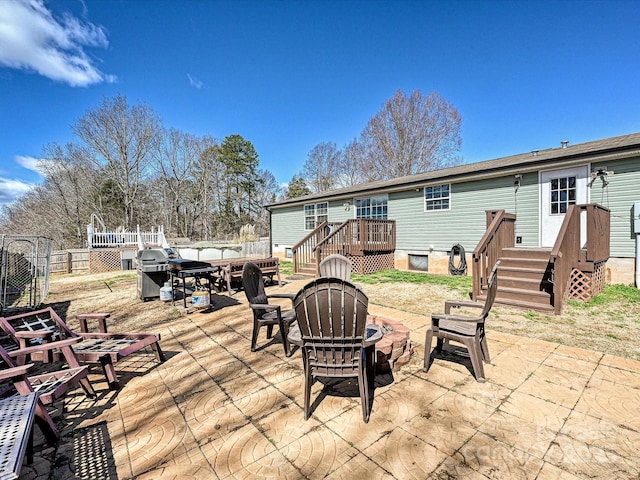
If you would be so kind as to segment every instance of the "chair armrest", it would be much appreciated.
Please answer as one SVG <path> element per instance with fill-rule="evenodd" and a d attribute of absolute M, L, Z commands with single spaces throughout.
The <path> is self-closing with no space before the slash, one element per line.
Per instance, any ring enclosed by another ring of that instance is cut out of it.
<path fill-rule="evenodd" d="M 0 380 L 3 380 L 17 377 L 26 375 L 28 370 L 34 365 L 32 364 L 25 364 L 27 365 L 18 366 L 4 369 L 0 370 Z"/>
<path fill-rule="evenodd" d="M 272 294 L 268 294 L 267 297 L 270 298 L 284 298 L 289 299 L 293 301 L 293 300 L 297 294 L 298 293 L 276 293 Z"/>
<path fill-rule="evenodd" d="M 43 330 L 27 331 L 18 331 L 14 333 L 15 338 L 20 339 L 36 339 L 41 338 L 45 340 L 51 338 L 54 333 L 54 330 L 42 329 Z"/>
<path fill-rule="evenodd" d="M 447 300 L 445 303 L 445 313 L 450 314 L 451 307 L 479 308 L 483 308 L 485 304 L 481 303 L 472 301 L 456 300 Z"/>
<path fill-rule="evenodd" d="M 482 323 L 485 321 L 481 318 L 456 315 L 446 314 L 431 314 L 432 323 L 437 322 L 441 320 L 454 321 L 469 323 Z"/>
<path fill-rule="evenodd" d="M 265 304 L 256 304 L 250 303 L 249 306 L 253 309 L 258 309 L 270 311 L 277 310 L 281 310 L 281 306 L 279 305 Z"/>
<path fill-rule="evenodd" d="M 29 354 L 35 352 L 47 351 L 50 350 L 67 347 L 82 340 L 82 338 L 78 337 L 74 337 L 54 342 L 45 343 L 38 345 L 27 347 L 22 348 L 8 352 L 10 357 L 17 357 Z"/>

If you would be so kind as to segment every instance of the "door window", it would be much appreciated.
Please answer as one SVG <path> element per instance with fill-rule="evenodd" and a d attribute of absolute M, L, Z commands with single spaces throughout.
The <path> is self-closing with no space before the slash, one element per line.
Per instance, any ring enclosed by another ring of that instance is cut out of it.
<path fill-rule="evenodd" d="M 552 178 L 550 182 L 550 212 L 552 215 L 557 214 L 566 214 L 569 205 L 576 204 L 576 176 L 569 176 L 567 177 Z"/>

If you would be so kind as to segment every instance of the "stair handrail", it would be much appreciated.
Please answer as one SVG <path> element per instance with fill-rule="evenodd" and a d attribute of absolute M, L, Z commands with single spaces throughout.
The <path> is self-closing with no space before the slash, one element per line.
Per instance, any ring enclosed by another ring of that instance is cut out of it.
<path fill-rule="evenodd" d="M 293 246 L 291 250 L 292 252 L 294 267 L 294 273 L 298 273 L 301 267 L 309 263 L 313 260 L 313 255 L 320 235 L 328 225 L 328 221 L 324 221 L 319 224 L 299 242 Z"/>
<path fill-rule="evenodd" d="M 598 204 L 580 204 L 578 205 L 570 205 L 568 209 L 553 247 L 550 254 L 550 263 L 552 263 L 552 272 L 554 313 L 560 314 L 564 305 L 570 284 L 572 271 L 579 265 L 582 247 L 580 235 L 583 217 L 582 212 L 586 212 L 585 218 L 587 237 L 585 242 L 586 260 L 594 262 L 606 261 L 609 257 L 610 210 Z"/>
<path fill-rule="evenodd" d="M 321 239 L 317 243 L 313 248 L 315 260 L 315 272 L 316 276 L 320 276 L 320 264 L 325 257 L 328 256 L 325 252 L 327 245 L 334 245 L 335 247 L 331 249 L 331 253 L 336 253 L 342 255 L 346 255 L 350 253 L 351 242 L 347 241 L 350 237 L 350 222 L 353 220 L 347 220 L 340 224 L 335 223 L 327 224 L 326 227 L 330 230 L 328 234 Z"/>
<path fill-rule="evenodd" d="M 481 292 L 487 288 L 489 275 L 495 264 L 501 257 L 503 249 L 515 246 L 515 227 L 516 215 L 504 212 L 506 210 L 493 210 L 491 211 L 486 211 L 486 219 L 487 227 L 485 232 L 478 243 L 472 254 L 474 263 L 473 274 L 473 290 L 472 295 L 474 300 L 478 299 Z"/>

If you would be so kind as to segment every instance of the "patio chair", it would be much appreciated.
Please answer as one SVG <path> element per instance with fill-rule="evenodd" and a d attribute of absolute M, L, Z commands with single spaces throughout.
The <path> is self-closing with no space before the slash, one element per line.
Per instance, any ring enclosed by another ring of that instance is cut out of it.
<path fill-rule="evenodd" d="M 261 269 L 254 263 L 248 262 L 243 265 L 242 277 L 243 287 L 248 301 L 253 314 L 253 326 L 251 346 L 251 351 L 256 351 L 257 347 L 257 341 L 260 329 L 265 326 L 267 327 L 267 339 L 272 338 L 274 325 L 278 325 L 286 356 L 291 356 L 293 351 L 287 337 L 289 332 L 290 326 L 296 321 L 296 315 L 294 310 L 282 310 L 281 305 L 269 304 L 269 298 L 287 298 L 292 299 L 292 295 L 288 294 L 276 294 L 266 295 L 264 287 L 264 283 Z"/>
<path fill-rule="evenodd" d="M 94 397 L 95 393 L 91 384 L 88 379 L 88 367 L 80 365 L 72 349 L 71 345 L 79 341 L 81 339 L 74 338 L 21 349 L 13 348 L 9 352 L 0 345 L 0 398 L 4 399 L 18 395 L 28 395 L 34 392 L 37 396 L 35 407 L 35 418 L 49 445 L 53 444 L 60 436 L 55 424 L 46 410 L 44 405 L 50 405 L 60 398 L 71 389 L 80 384 L 87 396 Z M 31 364 L 17 366 L 13 358 L 16 357 L 27 356 L 33 353 L 53 350 L 54 348 L 60 351 L 69 367 L 61 370 L 43 372 L 39 374 L 28 376 L 28 371 L 35 365 Z"/>
<path fill-rule="evenodd" d="M 497 290 L 497 270 L 500 262 L 496 262 L 488 280 L 488 286 L 486 298 L 484 303 L 469 301 L 461 301 L 449 300 L 445 302 L 445 314 L 431 314 L 432 325 L 427 330 L 426 334 L 424 356 L 424 371 L 428 372 L 432 362 L 430 351 L 433 337 L 437 339 L 436 351 L 441 354 L 444 341 L 453 341 L 463 344 L 467 349 L 477 382 L 485 382 L 483 362 L 490 363 L 490 357 L 485 332 L 485 322 L 493 305 Z M 457 314 L 451 314 L 451 307 L 482 308 L 480 315 L 476 316 L 465 316 Z"/>
<path fill-rule="evenodd" d="M 371 408 L 369 390 L 373 381 L 373 360 L 375 353 L 375 342 L 383 337 L 381 331 L 373 325 L 366 325 L 368 304 L 368 298 L 365 293 L 350 282 L 338 278 L 322 277 L 308 283 L 295 297 L 294 306 L 298 320 L 298 328 L 291 332 L 290 338 L 293 342 L 301 345 L 305 380 L 304 385 L 304 411 L 305 421 L 310 415 L 310 398 L 312 383 L 319 378 L 357 378 L 364 422 L 368 422 Z M 376 333 L 368 338 L 367 333 Z"/>
<path fill-rule="evenodd" d="M 338 254 L 333 254 L 328 256 L 320 262 L 319 268 L 320 268 L 320 277 L 332 277 L 342 279 L 347 281 L 351 281 L 352 262 L 347 258 Z"/>
<path fill-rule="evenodd" d="M 80 364 L 71 346 L 81 339 L 73 338 L 20 349 L 8 352 L 0 345 L 0 378 L 6 380 L 7 376 L 5 372 L 9 371 L 16 372 L 20 367 L 12 358 L 50 351 L 55 349 L 61 352 L 68 367 L 60 370 L 44 372 L 38 375 L 26 377 L 26 369 L 24 369 L 25 380 L 19 384 L 13 383 L 18 393 L 25 394 L 33 391 L 37 393 L 43 404 L 50 405 L 72 388 L 79 384 L 87 396 L 94 397 L 96 393 L 87 377 L 88 373 L 88 367 Z M 9 383 L 0 383 L 0 397 L 5 396 L 11 389 Z"/>
<path fill-rule="evenodd" d="M 164 362 L 164 355 L 159 345 L 160 333 L 107 333 L 106 319 L 111 315 L 106 313 L 80 314 L 78 318 L 81 328 L 81 332 L 77 333 L 71 330 L 55 311 L 50 307 L 43 309 L 2 318 L 0 320 L 1 327 L 19 342 L 21 350 L 26 347 L 39 345 L 49 340 L 55 341 L 70 338 L 81 338 L 72 346 L 77 357 L 81 362 L 100 363 L 110 388 L 118 390 L 119 384 L 117 374 L 115 370 L 114 363 L 148 346 L 153 349 L 156 359 L 160 363 Z M 100 332 L 87 332 L 87 322 L 90 318 L 99 321 Z M 31 359 L 41 361 L 47 360 L 43 353 L 35 351 L 30 353 Z M 17 362 L 20 366 L 26 362 L 26 355 L 17 356 Z"/>

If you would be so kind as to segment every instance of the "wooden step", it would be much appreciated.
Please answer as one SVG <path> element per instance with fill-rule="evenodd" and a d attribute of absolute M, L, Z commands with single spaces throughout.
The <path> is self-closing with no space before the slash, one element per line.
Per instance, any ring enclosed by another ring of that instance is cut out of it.
<path fill-rule="evenodd" d="M 551 303 L 551 293 L 553 286 L 549 286 L 549 291 L 545 291 L 531 285 L 526 288 L 522 288 L 510 286 L 506 286 L 500 283 L 500 279 L 498 279 L 498 291 L 496 295 L 495 303 L 499 305 L 506 305 L 514 307 L 521 308 L 528 310 L 537 310 L 545 312 L 554 312 L 554 307 Z M 486 298 L 486 294 L 480 294 L 478 300 L 482 301 Z"/>
<path fill-rule="evenodd" d="M 510 247 L 502 249 L 502 256 L 506 257 L 517 258 L 535 259 L 544 260 L 549 260 L 550 256 L 551 249 L 543 248 L 536 248 L 514 247 Z"/>
<path fill-rule="evenodd" d="M 542 259 L 536 258 L 504 256 L 500 258 L 500 269 L 507 268 L 512 268 L 535 269 L 544 271 L 548 268 L 549 264 L 549 258 Z"/>
<path fill-rule="evenodd" d="M 543 269 L 540 265 L 536 268 L 532 267 L 504 266 L 501 263 L 498 273 L 498 279 L 507 278 L 512 278 L 534 280 L 541 282 L 548 281 L 551 275 L 551 270 L 549 265 L 546 265 Z"/>
<path fill-rule="evenodd" d="M 315 276 L 316 274 L 315 266 L 311 267 L 307 267 L 299 268 L 297 272 L 296 273 L 303 275 Z"/>
<path fill-rule="evenodd" d="M 507 288 L 511 288 L 536 292 L 539 291 L 552 292 L 553 288 L 553 284 L 549 280 L 544 274 L 540 274 L 532 278 L 524 276 L 512 275 L 514 276 L 500 275 L 498 277 L 498 283 L 499 287 Z"/>
<path fill-rule="evenodd" d="M 554 313 L 554 307 L 548 304 L 538 303 L 525 300 L 507 299 L 498 299 L 497 297 L 495 303 L 501 305 L 518 308 L 525 310 L 533 310 L 542 312 L 547 313 Z"/>

